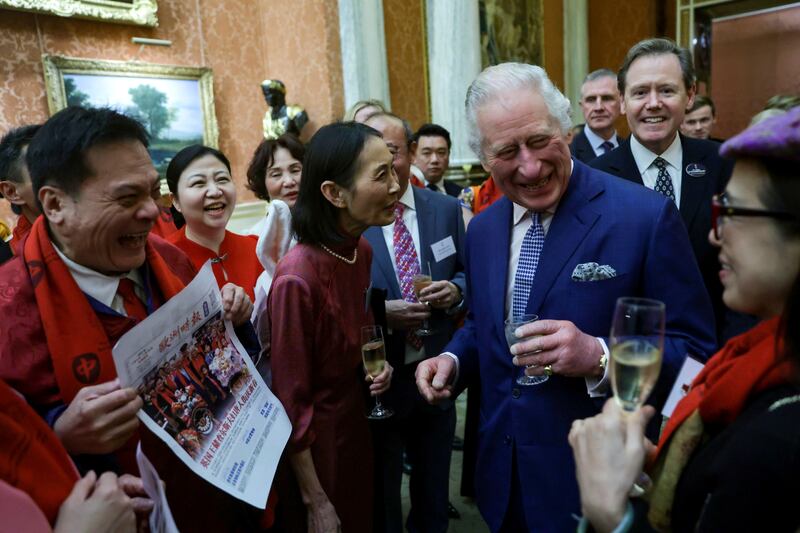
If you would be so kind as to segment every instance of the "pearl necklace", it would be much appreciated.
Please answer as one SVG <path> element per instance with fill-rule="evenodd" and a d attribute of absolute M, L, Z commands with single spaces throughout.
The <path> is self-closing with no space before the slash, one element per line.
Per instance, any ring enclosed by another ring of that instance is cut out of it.
<path fill-rule="evenodd" d="M 357 260 L 357 251 L 358 253 L 357 247 L 354 251 L 353 258 L 349 259 L 343 256 L 336 253 L 320 242 L 320 246 L 328 253 L 334 257 L 350 265 L 354 264 Z"/>

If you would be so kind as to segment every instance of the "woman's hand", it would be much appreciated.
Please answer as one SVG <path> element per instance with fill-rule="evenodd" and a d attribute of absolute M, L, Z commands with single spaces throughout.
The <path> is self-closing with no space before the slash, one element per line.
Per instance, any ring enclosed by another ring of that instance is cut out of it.
<path fill-rule="evenodd" d="M 365 380 L 371 383 L 369 388 L 371 396 L 376 396 L 385 392 L 390 388 L 391 380 L 393 372 L 393 367 L 386 361 L 384 364 L 384 369 L 379 375 L 374 378 L 372 378 L 368 373 Z"/>
<path fill-rule="evenodd" d="M 119 483 L 116 475 L 110 472 L 106 472 L 98 479 L 94 472 L 90 472 L 75 484 L 70 494 L 62 504 L 59 510 L 54 529 L 55 533 L 63 532 L 67 533 L 80 532 L 136 532 L 136 520 L 133 501 L 125 493 Z"/>
<path fill-rule="evenodd" d="M 568 438 L 574 454 L 583 514 L 598 532 L 612 531 L 623 518 L 630 490 L 642 471 L 649 442 L 644 436 L 644 429 L 655 410 L 648 406 L 631 413 L 625 413 L 613 398 L 606 402 L 601 414 L 591 418 L 574 421 Z"/>
<path fill-rule="evenodd" d="M 224 314 L 223 318 L 232 322 L 235 327 L 240 326 L 250 319 L 253 309 L 253 305 L 249 297 L 243 288 L 232 283 L 226 283 L 221 289 L 221 296 Z"/>
<path fill-rule="evenodd" d="M 328 498 L 323 496 L 321 499 L 310 502 L 307 506 L 308 514 L 307 520 L 308 522 L 308 533 L 337 533 L 341 531 L 341 524 L 334 507 Z"/>

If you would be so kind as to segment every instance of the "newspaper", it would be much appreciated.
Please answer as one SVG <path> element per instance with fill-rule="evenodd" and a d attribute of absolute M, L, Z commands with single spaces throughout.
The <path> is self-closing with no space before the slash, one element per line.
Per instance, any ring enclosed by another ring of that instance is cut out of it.
<path fill-rule="evenodd" d="M 208 261 L 189 285 L 121 338 L 113 349 L 113 357 L 122 386 L 136 388 L 145 404 L 138 414 L 141 421 L 170 447 L 179 458 L 199 476 L 233 496 L 259 508 L 265 508 L 268 495 L 280 457 L 291 431 L 291 424 L 282 405 L 267 387 L 235 334 L 231 323 L 222 319 L 221 295 L 210 264 Z"/>

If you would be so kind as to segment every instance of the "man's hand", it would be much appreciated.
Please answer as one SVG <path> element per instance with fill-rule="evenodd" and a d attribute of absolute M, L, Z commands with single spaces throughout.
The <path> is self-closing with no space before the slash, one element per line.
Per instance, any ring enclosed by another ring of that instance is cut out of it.
<path fill-rule="evenodd" d="M 614 399 L 608 399 L 601 414 L 591 418 L 574 421 L 569 434 L 569 442 L 573 449 L 583 514 L 592 524 L 597 531 L 612 531 L 623 518 L 630 490 L 642 471 L 647 450 L 651 445 L 644 436 L 645 427 L 655 412 L 650 405 L 631 413 L 624 413 Z"/>
<path fill-rule="evenodd" d="M 136 522 L 133 503 L 120 486 L 116 475 L 110 472 L 105 472 L 98 480 L 95 472 L 90 472 L 75 484 L 70 494 L 62 504 L 59 510 L 54 529 L 55 533 L 90 532 L 136 532 Z M 46 479 L 41 481 L 46 484 Z"/>
<path fill-rule="evenodd" d="M 447 355 L 440 355 L 436 357 L 421 361 L 418 365 L 415 374 L 416 384 L 421 395 L 431 404 L 435 404 L 450 397 L 452 393 L 452 382 L 456 374 L 457 367 L 453 358 Z"/>
<path fill-rule="evenodd" d="M 149 497 L 145 491 L 142 479 L 129 474 L 124 474 L 118 478 L 118 485 L 123 491 L 132 501 L 134 510 L 139 520 L 147 520 L 154 506 L 154 502 Z"/>
<path fill-rule="evenodd" d="M 421 326 L 422 322 L 430 317 L 430 312 L 427 304 L 407 302 L 403 300 L 388 300 L 385 302 L 387 326 L 392 329 L 398 329 L 402 330 L 415 329 Z"/>
<path fill-rule="evenodd" d="M 393 367 L 386 361 L 384 364 L 384 369 L 379 375 L 374 378 L 367 374 L 365 380 L 371 383 L 369 388 L 371 396 L 376 396 L 385 392 L 390 388 L 393 371 Z"/>
<path fill-rule="evenodd" d="M 224 314 L 223 318 L 232 322 L 235 327 L 240 326 L 250 319 L 253 309 L 253 304 L 243 288 L 232 283 L 227 283 L 221 288 L 221 293 L 223 309 Z"/>
<path fill-rule="evenodd" d="M 53 428 L 64 446 L 70 454 L 101 454 L 113 452 L 118 449 L 133 435 L 139 424 L 136 413 L 144 404 L 133 388 L 120 388 L 119 379 L 80 389 L 67 408 L 56 421 Z"/>
<path fill-rule="evenodd" d="M 598 339 L 582 332 L 571 321 L 551 320 L 539 320 L 522 326 L 517 329 L 522 340 L 511 347 L 511 353 L 516 356 L 513 360 L 515 365 L 535 365 L 524 370 L 527 375 L 541 375 L 545 373 L 544 366 L 551 365 L 552 373 L 575 377 L 589 377 L 601 375 L 602 371 L 599 362 L 604 350 Z"/>
<path fill-rule="evenodd" d="M 433 307 L 439 309 L 448 309 L 458 303 L 461 299 L 460 289 L 454 283 L 444 280 L 442 281 L 433 281 L 430 285 L 420 292 L 419 298 L 421 302 L 428 303 Z"/>

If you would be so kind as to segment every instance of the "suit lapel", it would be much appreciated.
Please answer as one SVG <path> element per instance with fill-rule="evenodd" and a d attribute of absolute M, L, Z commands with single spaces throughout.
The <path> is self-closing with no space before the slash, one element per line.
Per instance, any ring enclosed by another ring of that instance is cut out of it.
<path fill-rule="evenodd" d="M 497 215 L 491 218 L 492 223 L 486 230 L 484 234 L 484 241 L 478 249 L 472 254 L 476 257 L 475 261 L 484 264 L 488 270 L 488 287 L 486 287 L 488 297 L 492 303 L 492 317 L 502 338 L 504 329 L 506 288 L 508 284 L 508 270 L 510 255 L 510 239 L 513 221 L 513 205 L 508 198 L 503 197 L 496 202 L 498 211 Z M 481 287 L 473 287 L 476 291 L 481 291 Z M 474 294 L 473 301 L 477 301 L 478 297 Z M 471 270 L 475 271 L 474 265 Z M 487 252 L 483 255 L 483 250 Z"/>
<path fill-rule="evenodd" d="M 620 175 L 644 186 L 644 183 L 635 160 L 632 153 L 630 145 L 630 139 L 620 143 L 619 149 L 614 151 L 618 156 L 611 167 L 618 171 Z"/>
<path fill-rule="evenodd" d="M 437 213 L 432 207 L 426 195 L 421 193 L 414 189 L 413 191 L 419 236 L 420 258 L 419 256 L 421 272 L 425 273 L 429 262 L 433 272 L 431 272 L 433 279 L 442 279 L 440 274 L 437 270 L 437 265 L 431 251 L 431 246 L 435 237 L 435 233 Z"/>
<path fill-rule="evenodd" d="M 601 184 L 587 175 L 587 167 L 576 161 L 566 194 L 563 197 L 551 222 L 541 254 L 527 306 L 527 313 L 538 314 L 541 307 L 554 283 L 577 248 L 586 237 L 601 215 L 590 206 L 590 200 L 599 194 L 604 190 Z"/>
<path fill-rule="evenodd" d="M 366 230 L 365 235 L 372 245 L 373 251 L 373 263 L 378 265 L 380 270 L 387 282 L 389 291 L 390 298 L 402 298 L 402 294 L 397 280 L 397 276 L 392 265 L 390 254 L 385 241 L 381 227 L 371 227 Z"/>
<path fill-rule="evenodd" d="M 706 172 L 704 176 L 696 177 L 691 176 L 685 171 L 690 164 L 703 162 L 707 154 L 701 150 L 697 150 L 698 145 L 681 136 L 681 140 L 683 153 L 682 155 L 680 213 L 687 228 L 691 232 L 691 225 L 701 205 L 704 198 L 710 198 L 710 194 L 707 190 L 711 183 L 711 176 L 710 169 L 706 168 Z"/>

